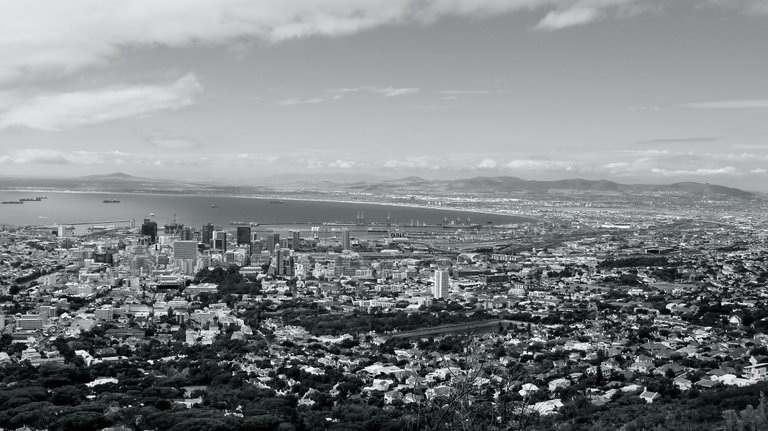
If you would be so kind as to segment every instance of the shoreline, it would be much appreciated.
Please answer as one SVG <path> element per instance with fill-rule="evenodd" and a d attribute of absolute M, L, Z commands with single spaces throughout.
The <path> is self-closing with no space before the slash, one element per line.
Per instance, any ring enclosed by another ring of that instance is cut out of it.
<path fill-rule="evenodd" d="M 332 203 L 357 204 L 400 207 L 404 208 L 421 209 L 455 212 L 463 212 L 476 214 L 515 218 L 519 221 L 501 224 L 500 226 L 519 223 L 532 223 L 536 221 L 533 217 L 529 216 L 503 213 L 486 210 L 463 208 L 447 208 L 440 206 L 416 205 L 410 205 L 406 203 L 388 202 L 376 202 L 334 199 L 312 198 L 280 197 L 257 195 L 227 194 L 200 193 L 136 192 L 125 191 L 117 192 L 102 191 L 58 190 L 40 189 L 16 190 L 0 189 L 0 193 L 4 192 L 23 193 L 37 193 L 88 194 L 132 195 L 175 196 L 225 198 L 229 198 L 263 200 L 276 200 Z"/>

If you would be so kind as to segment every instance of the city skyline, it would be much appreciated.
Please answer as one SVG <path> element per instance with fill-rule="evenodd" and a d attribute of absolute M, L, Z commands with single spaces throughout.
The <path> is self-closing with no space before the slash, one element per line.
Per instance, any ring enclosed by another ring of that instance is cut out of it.
<path fill-rule="evenodd" d="M 32 1 L 0 4 L 0 167 L 4 175 L 71 176 L 122 171 L 139 176 L 245 180 L 281 175 L 399 178 L 413 174 L 431 178 L 509 175 L 529 179 L 604 178 L 624 183 L 666 183 L 688 180 L 763 190 L 768 166 L 765 77 L 768 60 L 754 48 L 767 36 L 768 8 L 761 2 L 617 0 L 413 1 L 273 1 L 255 5 L 238 1 L 104 3 L 76 0 L 53 5 Z"/>

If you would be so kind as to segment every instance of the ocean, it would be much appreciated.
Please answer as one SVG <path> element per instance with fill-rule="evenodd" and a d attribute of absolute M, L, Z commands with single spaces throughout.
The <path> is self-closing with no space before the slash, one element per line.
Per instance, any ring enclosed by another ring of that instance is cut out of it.
<path fill-rule="evenodd" d="M 39 201 L 26 202 L 21 205 L 0 205 L 0 224 L 24 225 L 85 224 L 114 224 L 125 225 L 125 221 L 135 220 L 139 226 L 146 217 L 157 222 L 160 227 L 175 220 L 187 226 L 200 227 L 207 221 L 219 226 L 233 226 L 233 222 L 248 223 L 254 222 L 260 225 L 289 225 L 293 224 L 316 225 L 327 223 L 355 223 L 358 212 L 363 213 L 366 225 L 384 225 L 389 214 L 394 225 L 409 226 L 413 223 L 434 225 L 442 223 L 444 218 L 450 220 L 470 218 L 473 224 L 505 224 L 531 221 L 521 217 L 473 212 L 393 205 L 302 200 L 284 200 L 276 202 L 272 199 L 192 195 L 134 194 L 109 193 L 0 191 L 0 201 L 14 201 L 22 198 L 47 197 Z M 119 200 L 119 203 L 104 203 L 105 200 Z"/>

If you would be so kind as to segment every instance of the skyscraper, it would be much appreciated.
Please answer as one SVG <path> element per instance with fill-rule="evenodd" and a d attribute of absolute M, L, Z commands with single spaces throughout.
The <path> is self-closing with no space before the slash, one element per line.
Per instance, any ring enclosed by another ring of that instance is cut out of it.
<path fill-rule="evenodd" d="M 197 260 L 197 243 L 194 241 L 184 241 L 178 240 L 173 243 L 173 255 L 174 259 L 178 259 Z"/>
<path fill-rule="evenodd" d="M 442 299 L 447 298 L 450 286 L 450 280 L 449 273 L 447 269 L 443 270 L 439 269 L 435 271 L 434 278 L 434 283 L 432 289 L 432 293 L 434 297 L 438 299 Z"/>
<path fill-rule="evenodd" d="M 251 247 L 250 254 L 253 255 L 257 255 L 261 254 L 262 250 L 262 243 L 260 240 L 256 240 L 251 242 Z"/>
<path fill-rule="evenodd" d="M 150 244 L 156 243 L 158 230 L 157 223 L 152 221 L 149 219 L 144 219 L 144 222 L 141 227 L 141 233 L 142 235 L 150 237 Z"/>
<path fill-rule="evenodd" d="M 279 245 L 280 239 L 280 237 L 278 233 L 271 233 L 273 234 L 268 234 L 266 238 L 266 249 L 271 253 L 273 253 L 276 245 Z"/>
<path fill-rule="evenodd" d="M 349 229 L 343 227 L 342 232 L 342 239 L 341 243 L 344 250 L 350 250 L 350 234 Z"/>
<path fill-rule="evenodd" d="M 240 245 L 250 244 L 251 240 L 251 227 L 247 226 L 238 226 L 237 229 L 237 244 Z"/>
<path fill-rule="evenodd" d="M 202 235 L 201 242 L 209 247 L 211 246 L 213 237 L 214 225 L 209 222 L 203 225 L 202 230 Z"/>
<path fill-rule="evenodd" d="M 295 250 L 299 248 L 300 242 L 300 231 L 292 231 L 292 239 L 291 248 Z"/>
<path fill-rule="evenodd" d="M 192 229 L 188 227 L 183 227 L 180 234 L 180 239 L 184 241 L 192 241 L 193 239 L 193 234 Z"/>
<path fill-rule="evenodd" d="M 227 233 L 224 231 L 215 231 L 213 234 L 212 248 L 216 250 L 225 251 L 227 250 Z"/>

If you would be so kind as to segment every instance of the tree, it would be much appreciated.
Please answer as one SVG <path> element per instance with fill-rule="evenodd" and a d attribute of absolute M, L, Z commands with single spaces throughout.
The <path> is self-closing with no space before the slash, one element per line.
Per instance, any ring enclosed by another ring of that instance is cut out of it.
<path fill-rule="evenodd" d="M 531 395 L 519 396 L 516 391 L 523 383 L 531 383 L 532 379 L 525 368 L 519 364 L 508 369 L 491 367 L 484 360 L 486 352 L 475 352 L 469 347 L 466 356 L 462 360 L 466 373 L 454 372 L 455 367 L 443 360 L 445 367 L 449 372 L 446 381 L 449 389 L 442 392 L 417 404 L 417 413 L 414 425 L 414 429 L 424 429 L 429 431 L 446 430 L 520 431 L 526 429 L 533 416 L 530 407 Z"/>
<path fill-rule="evenodd" d="M 740 412 L 732 410 L 728 410 L 723 413 L 724 421 L 724 431 L 749 431 L 764 430 L 768 429 L 768 400 L 764 394 L 761 394 L 760 401 L 756 408 L 750 405 Z"/>

